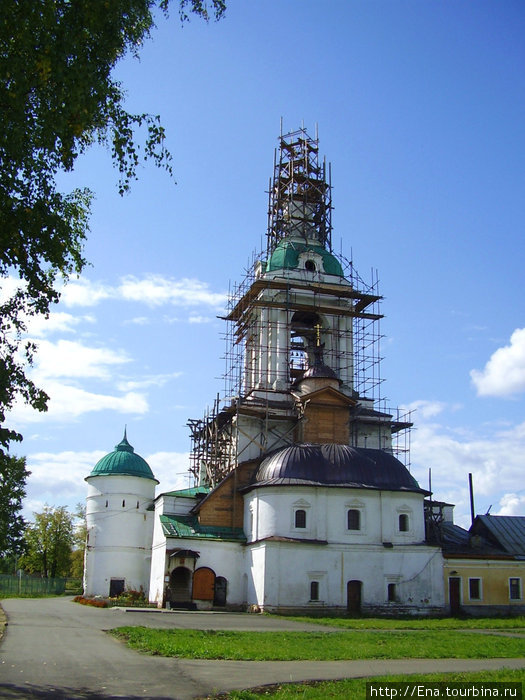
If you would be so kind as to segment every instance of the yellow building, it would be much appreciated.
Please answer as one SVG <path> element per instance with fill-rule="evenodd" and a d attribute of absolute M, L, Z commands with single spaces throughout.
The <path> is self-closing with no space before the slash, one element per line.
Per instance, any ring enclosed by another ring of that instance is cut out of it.
<path fill-rule="evenodd" d="M 525 607 L 523 585 L 525 578 L 525 517 L 484 515 L 476 517 L 471 527 L 468 531 L 455 525 L 450 521 L 443 522 L 441 527 L 444 564 L 443 571 L 444 577 L 445 601 L 451 614 L 464 614 L 477 616 L 525 614 Z"/>

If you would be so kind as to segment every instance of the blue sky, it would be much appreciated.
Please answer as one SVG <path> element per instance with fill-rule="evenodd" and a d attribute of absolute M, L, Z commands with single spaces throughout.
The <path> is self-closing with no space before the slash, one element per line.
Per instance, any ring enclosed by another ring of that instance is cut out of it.
<path fill-rule="evenodd" d="M 389 404 L 413 408 L 412 471 L 424 487 L 431 467 L 434 496 L 456 504 L 456 521 L 468 526 L 468 473 L 473 472 L 477 511 L 524 515 L 525 419 L 525 306 L 523 294 L 525 195 L 525 6 L 521 1 L 365 0 L 229 0 L 225 19 L 207 24 L 194 20 L 181 28 L 175 11 L 168 22 L 162 17 L 137 59 L 123 59 L 116 74 L 126 90 L 128 110 L 162 115 L 177 182 L 146 163 L 128 196 L 119 197 L 109 154 L 97 147 L 81 158 L 74 172 L 60 179 L 64 189 L 86 185 L 96 193 L 86 254 L 91 264 L 79 280 L 69 284 L 51 318 L 30 328 L 41 345 L 34 376 L 51 395 L 50 411 L 42 416 L 18 406 L 11 419 L 26 437 L 18 452 L 26 455 L 30 471 L 26 515 L 47 504 L 73 506 L 85 498 L 84 476 L 121 439 L 125 424 L 135 450 L 149 461 L 164 490 L 187 484 L 188 418 L 199 418 L 222 387 L 224 344 L 221 314 L 230 283 L 241 280 L 253 252 L 261 248 L 267 225 L 267 189 L 282 118 L 284 132 L 304 125 L 313 134 L 318 124 L 321 153 L 332 163 L 334 248 L 352 260 L 365 280 L 377 269 L 383 296 L 383 392 Z"/>

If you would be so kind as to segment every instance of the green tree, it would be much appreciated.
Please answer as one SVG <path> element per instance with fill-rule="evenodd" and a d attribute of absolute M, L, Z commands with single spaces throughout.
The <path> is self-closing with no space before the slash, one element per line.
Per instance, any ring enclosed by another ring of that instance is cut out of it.
<path fill-rule="evenodd" d="M 86 508 L 84 504 L 78 502 L 74 516 L 75 521 L 73 536 L 73 549 L 71 555 L 71 568 L 70 575 L 74 578 L 83 578 L 84 568 L 84 559 L 87 533 L 86 516 Z"/>
<path fill-rule="evenodd" d="M 0 560 L 14 559 L 24 550 L 24 532 L 26 524 L 20 512 L 22 508 L 22 501 L 26 493 L 26 481 L 30 473 L 26 468 L 26 461 L 24 457 L 15 457 L 0 453 Z"/>
<path fill-rule="evenodd" d="M 23 438 L 19 433 L 5 425 L 5 414 L 19 397 L 38 411 L 46 410 L 48 396 L 32 382 L 26 373 L 33 360 L 35 346 L 23 339 L 28 317 L 37 314 L 47 315 L 52 304 L 58 301 L 60 283 L 81 272 L 86 262 L 83 256 L 83 245 L 87 232 L 92 193 L 85 188 L 62 194 L 57 188 L 56 177 L 60 172 L 72 170 L 78 156 L 94 143 L 107 144 L 120 174 L 119 191 L 127 192 L 140 161 L 148 158 L 171 173 L 171 157 L 164 143 L 164 130 L 157 115 L 127 113 L 124 107 L 123 87 L 111 77 L 117 62 L 129 53 L 136 55 L 154 26 L 154 13 L 160 10 L 167 14 L 171 0 L 1 0 L 0 11 L 0 278 L 18 277 L 19 287 L 10 293 L 5 283 L 0 296 L 0 450 Z M 174 0 L 182 22 L 192 14 L 207 20 L 209 15 L 205 0 Z M 224 0 L 209 0 L 213 15 L 217 20 L 225 12 Z"/>
<path fill-rule="evenodd" d="M 46 578 L 65 577 L 69 575 L 71 566 L 71 554 L 74 541 L 73 517 L 65 507 L 51 507 L 46 505 L 41 513 L 34 513 L 35 521 L 28 525 L 25 534 L 25 539 L 27 551 L 20 559 L 20 566 L 29 573 L 39 574 Z"/>

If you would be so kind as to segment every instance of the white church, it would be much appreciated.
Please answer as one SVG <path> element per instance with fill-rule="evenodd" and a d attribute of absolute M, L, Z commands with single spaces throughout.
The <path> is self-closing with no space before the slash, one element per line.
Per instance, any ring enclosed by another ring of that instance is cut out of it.
<path fill-rule="evenodd" d="M 169 608 L 295 611 L 408 612 L 433 615 L 445 608 L 442 547 L 428 542 L 425 535 L 424 499 L 427 495 L 402 462 L 399 437 L 411 426 L 379 402 L 379 357 L 377 347 L 380 297 L 375 284 L 365 285 L 351 264 L 332 250 L 330 170 L 319 157 L 317 140 L 302 130 L 280 136 L 270 188 L 267 245 L 246 278 L 231 294 L 226 315 L 228 390 L 200 420 L 189 420 L 193 448 L 189 468 L 196 486 L 185 490 L 155 493 L 158 483 L 147 463 L 132 448 L 125 436 L 112 452 L 100 460 L 88 477 L 87 514 L 88 536 L 85 565 L 85 595 L 113 596 L 126 589 L 143 589 L 152 603 Z"/>

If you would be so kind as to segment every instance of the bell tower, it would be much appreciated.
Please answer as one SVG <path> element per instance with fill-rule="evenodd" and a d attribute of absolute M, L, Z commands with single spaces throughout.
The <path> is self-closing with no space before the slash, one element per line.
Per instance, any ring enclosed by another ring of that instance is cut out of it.
<path fill-rule="evenodd" d="M 193 441 L 192 470 L 198 480 L 214 485 L 242 462 L 259 459 L 271 451 L 302 441 L 331 442 L 391 450 L 391 433 L 397 429 L 391 415 L 374 410 L 374 403 L 380 382 L 377 350 L 380 295 L 375 284 L 365 285 L 351 264 L 332 250 L 332 192 L 330 168 L 319 156 L 319 143 L 302 128 L 280 136 L 269 187 L 268 223 L 266 249 L 253 263 L 247 277 L 231 294 L 225 320 L 228 324 L 226 385 L 223 399 L 217 398 L 213 409 L 201 421 L 189 421 Z"/>

